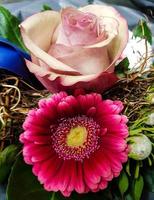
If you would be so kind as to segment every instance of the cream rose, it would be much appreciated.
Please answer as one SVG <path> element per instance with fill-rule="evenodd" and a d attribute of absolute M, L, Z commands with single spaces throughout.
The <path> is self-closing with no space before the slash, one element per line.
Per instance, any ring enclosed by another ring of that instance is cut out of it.
<path fill-rule="evenodd" d="M 110 87 L 118 80 L 114 73 L 115 62 L 119 59 L 127 43 L 128 37 L 128 29 L 126 20 L 112 7 L 101 5 L 91 5 L 77 9 L 69 7 L 64 9 L 60 12 L 51 11 L 47 11 L 36 14 L 26 19 L 20 26 L 23 39 L 26 46 L 31 53 L 32 62 L 26 61 L 29 69 L 49 91 L 54 92 L 62 90 L 72 91 L 77 88 L 82 88 L 89 91 L 101 92 Z"/>

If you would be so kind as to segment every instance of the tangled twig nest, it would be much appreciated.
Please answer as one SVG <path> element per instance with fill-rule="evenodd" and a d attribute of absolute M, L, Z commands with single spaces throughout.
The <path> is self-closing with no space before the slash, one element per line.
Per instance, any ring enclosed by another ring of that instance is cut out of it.
<path fill-rule="evenodd" d="M 1 151 L 4 147 L 6 143 L 16 143 L 19 134 L 21 133 L 22 129 L 22 124 L 29 110 L 36 107 L 39 99 L 45 97 L 48 93 L 46 90 L 40 91 L 37 90 L 31 86 L 21 79 L 17 77 L 7 74 L 5 74 L 7 73 L 2 71 L 0 77 L 0 120 L 2 128 L 1 127 L 0 138 L 0 149 Z"/>
<path fill-rule="evenodd" d="M 0 133 L 0 151 L 4 148 L 7 143 L 14 143 L 18 141 L 18 137 L 22 130 L 22 124 L 29 110 L 33 108 L 37 107 L 38 99 L 46 97 L 50 94 L 47 90 L 38 90 L 34 88 L 20 78 L 11 75 L 1 70 L 0 81 L 0 121 L 3 126 Z M 103 94 L 103 98 L 107 99 L 107 98 L 115 100 L 120 100 L 124 102 L 125 108 L 124 112 L 128 117 L 131 123 L 140 117 L 140 112 L 144 106 L 148 106 L 149 104 L 145 97 L 148 95 L 149 89 L 152 85 L 154 80 L 154 70 L 152 67 L 150 71 L 149 69 L 145 74 L 145 71 L 140 71 L 133 76 L 133 74 L 129 74 L 128 78 L 124 78 L 118 82 L 115 86 L 108 90 Z M 140 78 L 141 73 L 145 75 L 144 78 Z"/>
<path fill-rule="evenodd" d="M 153 78 L 138 78 L 132 81 L 128 82 L 127 79 L 120 81 L 112 88 L 104 93 L 104 98 L 109 98 L 115 100 L 119 100 L 123 102 L 125 106 L 125 108 L 124 112 L 127 116 L 128 117 L 130 122 L 132 122 L 137 119 L 140 115 L 140 112 L 142 108 L 151 104 L 151 103 L 147 101 L 146 96 L 150 93 L 150 89 L 154 80 L 154 76 Z"/>

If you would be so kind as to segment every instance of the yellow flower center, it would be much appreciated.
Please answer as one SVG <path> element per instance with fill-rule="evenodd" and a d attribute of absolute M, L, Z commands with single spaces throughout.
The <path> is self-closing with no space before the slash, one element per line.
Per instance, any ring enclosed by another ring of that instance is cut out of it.
<path fill-rule="evenodd" d="M 66 142 L 68 146 L 72 147 L 76 147 L 83 146 L 84 142 L 85 143 L 87 139 L 87 131 L 85 127 L 79 126 L 77 126 L 73 128 L 72 127 L 69 133 L 67 135 Z"/>
<path fill-rule="evenodd" d="M 55 128 L 54 126 L 52 130 L 51 128 L 51 132 L 53 132 L 52 137 L 52 142 L 53 148 L 58 155 L 58 156 L 64 160 L 69 160 L 73 159 L 76 161 L 83 161 L 85 157 L 86 158 L 89 158 L 90 154 L 96 151 L 100 146 L 99 142 L 100 136 L 100 127 L 92 118 L 82 115 L 84 116 L 76 116 L 69 118 L 62 118 L 55 132 Z"/>

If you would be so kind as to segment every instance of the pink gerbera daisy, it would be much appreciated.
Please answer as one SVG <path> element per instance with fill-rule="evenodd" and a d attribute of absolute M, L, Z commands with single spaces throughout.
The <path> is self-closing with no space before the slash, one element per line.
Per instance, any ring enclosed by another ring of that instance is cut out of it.
<path fill-rule="evenodd" d="M 43 184 L 45 189 L 49 191 L 61 191 L 64 196 L 69 196 L 73 190 L 79 193 L 85 193 L 89 191 L 95 192 L 107 187 L 108 182 L 119 175 L 122 169 L 122 163 L 126 162 L 128 157 L 126 138 L 128 135 L 128 129 L 126 125 L 127 121 L 127 117 L 119 114 L 123 108 L 121 101 L 102 100 L 101 95 L 95 93 L 75 96 L 68 96 L 65 92 L 61 92 L 47 99 L 40 100 L 39 104 L 39 108 L 30 111 L 23 125 L 24 131 L 20 137 L 20 141 L 24 144 L 23 151 L 24 160 L 28 164 L 33 165 L 33 173 L 37 176 L 39 181 Z"/>

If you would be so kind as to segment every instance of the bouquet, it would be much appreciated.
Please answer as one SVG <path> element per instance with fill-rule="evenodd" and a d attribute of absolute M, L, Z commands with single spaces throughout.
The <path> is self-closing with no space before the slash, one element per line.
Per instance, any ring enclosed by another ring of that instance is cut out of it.
<path fill-rule="evenodd" d="M 152 34 L 147 22 L 142 19 L 131 33 L 128 29 L 127 22 L 123 16 L 111 6 L 101 5 L 89 5 L 78 9 L 70 7 L 64 8 L 59 12 L 54 11 L 46 5 L 41 12 L 29 17 L 22 22 L 3 7 L 0 7 L 0 18 L 1 22 L 0 33 L 0 89 L 0 183 L 6 186 L 6 194 L 7 200 L 57 200 L 68 199 L 73 200 L 82 199 L 129 200 L 141 200 L 146 192 L 154 192 L 154 153 L 153 148 L 154 140 L 154 73 L 152 46 Z"/>

